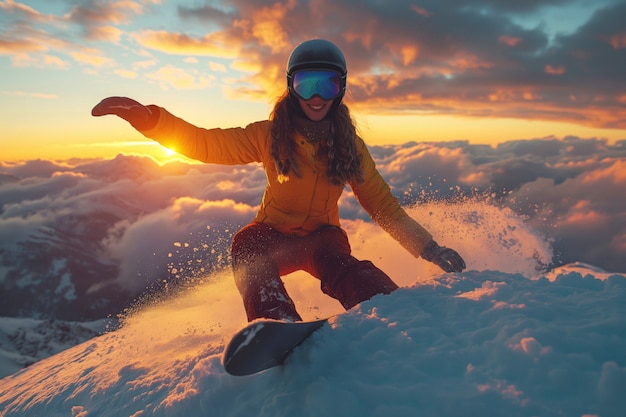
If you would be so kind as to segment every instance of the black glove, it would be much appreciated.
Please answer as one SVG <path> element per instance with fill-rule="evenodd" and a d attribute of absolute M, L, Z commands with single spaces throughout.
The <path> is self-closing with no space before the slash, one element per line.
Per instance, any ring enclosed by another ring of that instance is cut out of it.
<path fill-rule="evenodd" d="M 425 247 L 421 255 L 422 258 L 437 265 L 446 272 L 460 272 L 466 268 L 466 264 L 460 255 L 454 250 L 446 247 L 440 246 L 432 239 Z"/>
<path fill-rule="evenodd" d="M 158 119 L 158 115 L 151 111 L 149 107 L 145 106 L 134 100 L 126 97 L 108 97 L 103 100 L 94 107 L 91 112 L 92 116 L 101 116 L 111 114 L 117 115 L 130 123 L 134 127 L 139 130 L 146 130 L 155 126 Z"/>

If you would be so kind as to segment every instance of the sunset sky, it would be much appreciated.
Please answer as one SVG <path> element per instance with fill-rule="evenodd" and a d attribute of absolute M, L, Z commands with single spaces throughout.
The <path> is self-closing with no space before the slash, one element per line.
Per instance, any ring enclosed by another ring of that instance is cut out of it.
<path fill-rule="evenodd" d="M 90 109 L 103 98 L 112 95 L 126 95 L 146 104 L 157 104 L 202 127 L 238 127 L 267 117 L 275 99 L 285 87 L 284 65 L 293 47 L 302 41 L 320 36 L 340 45 L 348 61 L 348 93 L 346 99 L 366 141 L 371 145 L 395 144 L 413 141 L 468 140 L 472 143 L 493 144 L 508 140 L 574 135 L 584 138 L 605 138 L 611 143 L 626 138 L 626 3 L 622 0 L 410 0 L 281 0 L 0 0 L 0 122 L 3 129 L 0 161 L 44 158 L 103 157 L 144 152 L 164 157 L 164 150 L 141 136 L 120 119 L 90 117 Z"/>

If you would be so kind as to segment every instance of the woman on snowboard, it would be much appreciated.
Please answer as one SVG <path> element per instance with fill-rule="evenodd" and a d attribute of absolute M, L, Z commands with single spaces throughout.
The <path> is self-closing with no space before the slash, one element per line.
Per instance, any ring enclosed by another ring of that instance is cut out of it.
<path fill-rule="evenodd" d="M 287 90 L 277 102 L 269 120 L 253 123 L 244 128 L 208 129 L 199 128 L 154 105 L 145 106 L 127 97 L 108 97 L 92 109 L 93 116 L 114 114 L 126 120 L 142 134 L 191 158 L 209 163 L 228 164 L 244 164 L 259 162 L 263 164 L 268 182 L 259 211 L 253 221 L 235 234 L 232 243 L 232 266 L 237 287 L 241 294 L 248 320 L 263 318 L 297 321 L 302 320 L 280 277 L 297 270 L 304 270 L 320 280 L 322 292 L 338 300 L 346 310 L 378 294 L 387 294 L 399 288 L 386 274 L 369 261 L 359 260 L 352 256 L 346 233 L 340 227 L 338 201 L 346 183 L 350 186 L 359 202 L 376 223 L 398 241 L 413 255 L 434 263 L 447 272 L 459 272 L 466 268 L 463 258 L 455 251 L 438 245 L 427 231 L 404 211 L 377 170 L 364 142 L 357 134 L 347 106 L 342 101 L 346 88 L 347 67 L 343 53 L 337 46 L 326 40 L 316 39 L 299 44 L 290 55 L 287 67 Z"/>

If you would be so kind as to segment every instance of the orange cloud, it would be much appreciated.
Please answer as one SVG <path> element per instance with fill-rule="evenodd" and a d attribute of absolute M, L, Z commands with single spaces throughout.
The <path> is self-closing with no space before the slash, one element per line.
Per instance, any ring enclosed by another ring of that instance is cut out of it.
<path fill-rule="evenodd" d="M 73 51 L 69 54 L 78 62 L 96 67 L 100 67 L 113 64 L 113 60 L 110 58 L 101 55 L 100 51 L 93 49 L 90 48 L 79 51 Z"/>
<path fill-rule="evenodd" d="M 377 101 L 375 97 L 380 89 L 393 83 L 391 80 L 396 76 L 392 74 L 390 75 L 384 75 L 379 77 L 367 76 L 356 76 L 350 78 L 348 88 L 357 88 L 365 93 L 369 97 L 371 97 L 373 102 Z"/>
<path fill-rule="evenodd" d="M 114 71 L 114 72 L 121 77 L 125 78 L 134 79 L 138 77 L 138 73 L 134 71 L 119 69 L 117 70 Z"/>
<path fill-rule="evenodd" d="M 546 65 L 545 68 L 545 72 L 548 74 L 557 75 L 561 75 L 565 73 L 566 71 L 564 67 L 562 66 L 558 66 Z"/>
<path fill-rule="evenodd" d="M 519 351 L 532 356 L 544 355 L 548 354 L 552 352 L 552 348 L 543 346 L 533 337 L 522 337 L 519 343 L 509 345 L 510 348 L 516 351 Z"/>
<path fill-rule="evenodd" d="M 400 50 L 400 52 L 403 58 L 403 64 L 406 66 L 414 62 L 417 57 L 419 53 L 419 50 L 417 46 L 413 45 L 404 45 Z"/>
<path fill-rule="evenodd" d="M 93 29 L 91 36 L 91 38 L 95 40 L 108 41 L 115 43 L 119 43 L 122 34 L 121 30 L 113 26 L 102 26 Z"/>
<path fill-rule="evenodd" d="M 489 101 L 494 102 L 510 102 L 515 101 L 517 95 L 515 91 L 508 89 L 500 89 L 496 91 L 489 94 L 488 97 Z"/>
<path fill-rule="evenodd" d="M 607 168 L 595 170 L 586 175 L 583 180 L 584 183 L 596 183 L 602 181 L 608 181 L 615 185 L 622 185 L 626 186 L 626 160 L 619 159 L 609 166 Z"/>
<path fill-rule="evenodd" d="M 542 95 L 536 92 L 527 90 L 522 92 L 522 98 L 527 101 L 534 101 L 543 99 Z"/>
<path fill-rule="evenodd" d="M 363 27 L 356 31 L 347 30 L 342 34 L 342 38 L 350 44 L 355 43 L 362 45 L 367 50 L 371 50 L 375 32 L 374 30 L 370 30 L 369 26 L 373 26 L 376 24 L 374 20 L 370 20 L 369 22 L 365 22 Z"/>
<path fill-rule="evenodd" d="M 132 35 L 138 43 L 144 47 L 171 54 L 178 55 L 193 55 L 208 56 L 224 58 L 233 58 L 237 57 L 240 51 L 240 46 L 228 38 L 217 32 L 210 33 L 201 38 L 194 38 L 186 34 L 163 31 L 146 30 Z"/>
<path fill-rule="evenodd" d="M 161 68 L 157 71 L 155 73 L 147 74 L 146 78 L 152 79 L 160 82 L 163 87 L 171 86 L 177 89 L 201 89 L 210 86 L 214 81 L 214 77 L 209 75 L 200 73 L 198 70 L 192 70 L 190 71 L 172 66 L 173 65 L 168 65 L 168 66 Z"/>
<path fill-rule="evenodd" d="M 294 9 L 297 4 L 296 0 L 291 0 L 285 5 L 277 3 L 270 7 L 264 7 L 254 14 L 251 20 L 251 31 L 252 35 L 255 39 L 259 40 L 261 45 L 270 47 L 273 53 L 292 48 L 287 32 L 284 29 L 281 23 L 289 12 Z"/>
<path fill-rule="evenodd" d="M 60 58 L 55 56 L 44 54 L 35 54 L 19 53 L 12 56 L 11 60 L 14 67 L 33 67 L 51 69 L 66 69 L 69 65 Z"/>
<path fill-rule="evenodd" d="M 58 95 L 54 94 L 44 93 L 36 93 L 20 91 L 16 91 L 12 92 L 2 92 L 7 95 L 12 95 L 20 97 L 29 97 L 45 99 L 54 99 L 58 98 Z"/>
<path fill-rule="evenodd" d="M 516 46 L 522 42 L 522 39 L 518 37 L 514 37 L 506 35 L 503 35 L 498 38 L 498 42 L 512 47 Z"/>
<path fill-rule="evenodd" d="M 210 69 L 215 72 L 223 72 L 223 73 L 227 72 L 227 70 L 225 66 L 223 64 L 215 62 L 209 62 L 208 64 Z"/>
<path fill-rule="evenodd" d="M 433 14 L 427 10 L 422 8 L 415 5 L 412 5 L 411 7 L 413 11 L 414 11 L 419 15 L 423 16 L 424 17 L 429 17 Z"/>
<path fill-rule="evenodd" d="M 558 224 L 562 226 L 567 225 L 573 225 L 577 226 L 584 225 L 597 225 L 606 222 L 608 219 L 606 215 L 597 211 L 592 208 L 593 205 L 591 201 L 587 200 L 578 200 L 571 208 L 568 213 L 565 214 L 563 218 Z"/>
<path fill-rule="evenodd" d="M 451 66 L 458 70 L 469 69 L 490 68 L 494 67 L 494 64 L 485 60 L 474 54 L 467 52 L 461 52 L 456 54 L 454 58 L 450 59 L 448 62 Z"/>
<path fill-rule="evenodd" d="M 611 241 L 611 246 L 615 248 L 618 252 L 619 253 L 626 253 L 626 233 L 620 235 L 616 235 Z"/>
<path fill-rule="evenodd" d="M 626 48 L 626 32 L 621 32 L 623 33 L 616 34 L 611 37 L 610 42 L 610 43 L 614 49 L 621 49 Z"/>
<path fill-rule="evenodd" d="M 349 90 L 359 91 L 358 100 L 359 110 L 367 113 L 372 112 L 378 114 L 395 111 L 401 109 L 403 114 L 422 114 L 426 112 L 434 114 L 459 115 L 465 117 L 496 118 L 521 118 L 550 121 L 556 121 L 592 127 L 602 127 L 616 129 L 626 129 L 626 109 L 606 101 L 595 104 L 589 102 L 593 97 L 585 101 L 585 110 L 581 111 L 579 106 L 565 107 L 560 103 L 546 100 L 544 95 L 530 90 L 526 86 L 520 88 L 501 86 L 490 92 L 461 87 L 444 91 L 430 91 L 426 82 L 422 93 L 413 90 L 399 93 L 398 85 L 406 85 L 409 80 L 396 72 L 394 75 L 352 78 L 349 82 Z"/>
<path fill-rule="evenodd" d="M 129 19 L 128 12 L 135 14 L 140 14 L 144 11 L 141 3 L 129 0 L 119 0 L 106 3 L 98 2 L 91 2 L 87 5 L 78 5 L 73 7 L 65 17 L 69 21 L 83 25 L 89 34 L 91 28 L 97 28 L 98 25 L 104 23 L 112 23 L 119 24 L 127 22 Z"/>
<path fill-rule="evenodd" d="M 34 19 L 39 21 L 44 20 L 48 20 L 48 17 L 40 13 L 33 8 L 27 5 L 22 3 L 18 3 L 12 0 L 8 0 L 4 2 L 0 2 L 0 9 L 5 11 L 8 13 L 17 13 L 25 16 L 29 19 Z"/>
<path fill-rule="evenodd" d="M 6 55 L 17 54 L 22 54 L 26 52 L 41 51 L 46 51 L 48 48 L 44 45 L 32 39 L 25 38 L 25 39 L 10 40 L 0 39 L 0 54 Z"/>

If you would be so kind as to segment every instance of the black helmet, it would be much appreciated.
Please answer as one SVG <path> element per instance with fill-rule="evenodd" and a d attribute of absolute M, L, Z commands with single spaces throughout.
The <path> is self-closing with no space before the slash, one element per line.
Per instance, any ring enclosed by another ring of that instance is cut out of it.
<path fill-rule="evenodd" d="M 302 69 L 332 69 L 337 71 L 344 77 L 347 73 L 346 62 L 342 51 L 334 44 L 329 41 L 321 39 L 314 39 L 299 44 L 292 52 L 289 58 L 287 69 L 287 75 L 290 76 L 296 71 Z"/>
<path fill-rule="evenodd" d="M 292 97 L 295 97 L 292 91 L 293 75 L 296 71 L 306 69 L 328 69 L 336 71 L 341 74 L 341 84 L 339 96 L 335 100 L 335 107 L 340 103 L 345 93 L 347 70 L 345 57 L 339 47 L 329 41 L 322 39 L 313 39 L 301 43 L 293 50 L 289 58 L 287 66 L 287 85 Z"/>

